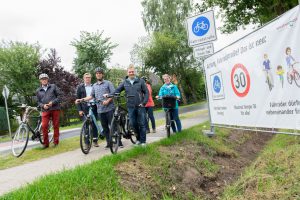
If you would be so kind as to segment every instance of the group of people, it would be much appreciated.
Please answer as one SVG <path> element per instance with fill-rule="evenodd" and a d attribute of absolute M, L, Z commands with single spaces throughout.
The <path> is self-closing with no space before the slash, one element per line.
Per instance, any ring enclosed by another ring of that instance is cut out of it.
<path fill-rule="evenodd" d="M 145 77 L 139 78 L 136 74 L 135 66 L 130 65 L 127 70 L 127 75 L 123 82 L 115 89 L 113 85 L 110 81 L 104 79 L 105 74 L 104 69 L 98 67 L 95 71 L 97 81 L 93 85 L 91 82 L 92 75 L 89 73 L 85 73 L 83 77 L 84 83 L 80 84 L 77 89 L 76 100 L 77 108 L 80 116 L 82 117 L 89 113 L 89 108 L 90 106 L 95 117 L 100 120 L 103 130 L 102 132 L 106 139 L 107 144 L 104 148 L 109 148 L 109 138 L 110 126 L 113 116 L 115 108 L 113 100 L 110 96 L 125 91 L 126 95 L 131 97 L 126 99 L 130 126 L 133 128 L 137 135 L 137 145 L 146 146 L 146 133 L 150 133 L 150 130 L 146 116 L 147 113 L 152 126 L 152 132 L 156 133 L 156 127 L 153 112 L 154 102 L 152 96 L 152 89 L 149 80 Z M 61 92 L 55 84 L 49 84 L 49 78 L 47 74 L 41 74 L 39 77 L 41 85 L 36 92 L 39 107 L 42 109 L 42 129 L 44 140 L 44 148 L 49 147 L 48 132 L 48 125 L 50 118 L 52 118 L 54 130 L 54 146 L 57 146 L 59 142 L 59 128 L 60 98 Z M 171 83 L 171 78 L 168 74 L 163 75 L 164 84 L 160 89 L 159 93 L 155 98 L 159 98 L 166 95 L 176 96 L 179 100 L 180 96 L 180 93 L 176 85 Z M 178 103 L 176 103 L 176 107 L 171 110 L 171 116 L 177 125 L 172 124 L 172 128 L 173 132 L 181 131 L 181 123 L 178 114 Z M 93 124 L 93 143 L 95 147 L 98 147 L 98 135 L 97 128 Z M 123 147 L 121 140 L 118 146 Z M 95 103 L 94 99 L 102 103 Z M 88 102 L 85 104 L 81 104 L 82 101 Z"/>

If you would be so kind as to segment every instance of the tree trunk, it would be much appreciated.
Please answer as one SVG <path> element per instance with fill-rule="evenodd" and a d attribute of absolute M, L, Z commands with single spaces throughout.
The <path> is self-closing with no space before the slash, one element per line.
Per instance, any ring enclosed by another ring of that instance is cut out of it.
<path fill-rule="evenodd" d="M 178 82 L 178 87 L 181 93 L 182 100 L 185 105 L 187 104 L 187 99 L 183 88 L 181 84 L 179 83 Z"/>

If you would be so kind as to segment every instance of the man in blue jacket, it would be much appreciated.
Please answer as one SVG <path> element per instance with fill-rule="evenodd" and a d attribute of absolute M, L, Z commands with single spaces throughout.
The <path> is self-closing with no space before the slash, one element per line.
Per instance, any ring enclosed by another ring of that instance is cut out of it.
<path fill-rule="evenodd" d="M 137 140 L 138 140 L 136 144 L 139 145 L 145 146 L 146 144 L 146 136 L 145 113 L 145 107 L 143 107 L 147 104 L 149 95 L 147 87 L 143 79 L 141 79 L 135 75 L 135 69 L 133 65 L 132 64 L 128 67 L 127 72 L 128 76 L 125 79 L 112 94 L 119 93 L 124 90 L 125 90 L 126 95 L 131 96 L 127 98 L 127 107 L 129 115 L 129 119 L 131 127 L 133 127 L 137 134 Z"/>

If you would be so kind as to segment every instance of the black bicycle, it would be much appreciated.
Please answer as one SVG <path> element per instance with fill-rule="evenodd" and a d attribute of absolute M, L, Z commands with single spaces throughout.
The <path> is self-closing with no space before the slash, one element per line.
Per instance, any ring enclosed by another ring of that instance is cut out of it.
<path fill-rule="evenodd" d="M 171 133 L 171 124 L 176 122 L 174 121 L 176 120 L 172 120 L 171 115 L 171 114 L 170 110 L 175 108 L 176 106 L 176 101 L 178 100 L 176 96 L 171 96 L 167 95 L 158 99 L 162 99 L 162 107 L 164 108 L 165 112 L 166 125 L 165 126 L 167 133 L 167 137 L 170 137 Z"/>
<path fill-rule="evenodd" d="M 44 144 L 44 140 L 42 132 L 42 122 L 41 113 L 37 107 L 33 107 L 25 105 L 20 106 L 20 108 L 25 109 L 22 119 L 18 128 L 15 134 L 14 135 L 12 142 L 12 152 L 14 156 L 19 157 L 23 154 L 27 146 L 29 138 L 29 132 L 33 133 L 32 134 L 31 139 L 34 141 L 40 141 L 41 144 Z M 53 132 L 52 128 L 53 128 L 52 122 L 50 119 L 48 127 L 49 141 L 50 143 L 53 139 Z M 35 119 L 33 118 L 37 118 L 37 122 L 33 124 L 35 124 L 35 128 L 31 127 L 30 119 Z"/>
<path fill-rule="evenodd" d="M 99 139 L 104 139 L 103 133 L 103 129 L 101 125 L 97 122 L 96 117 L 93 112 L 92 109 L 92 104 L 100 103 L 103 101 L 99 100 L 97 100 L 93 102 L 85 101 L 79 102 L 82 103 L 86 103 L 89 108 L 88 115 L 84 114 L 84 122 L 83 122 L 80 134 L 80 145 L 81 149 L 84 154 L 88 154 L 92 146 L 93 138 L 93 128 L 92 124 L 94 123 L 97 130 Z"/>
<path fill-rule="evenodd" d="M 135 144 L 137 140 L 137 136 L 133 129 L 130 126 L 129 121 L 128 110 L 121 106 L 121 97 L 125 97 L 120 95 L 120 93 L 116 93 L 113 95 L 109 95 L 108 98 L 113 98 L 115 102 L 116 106 L 113 118 L 111 124 L 109 138 L 109 145 L 110 149 L 113 154 L 117 153 L 119 145 L 119 141 L 120 142 L 122 137 L 126 139 L 130 139 L 133 144 Z M 129 96 L 128 94 L 127 98 L 133 97 L 135 96 Z"/>

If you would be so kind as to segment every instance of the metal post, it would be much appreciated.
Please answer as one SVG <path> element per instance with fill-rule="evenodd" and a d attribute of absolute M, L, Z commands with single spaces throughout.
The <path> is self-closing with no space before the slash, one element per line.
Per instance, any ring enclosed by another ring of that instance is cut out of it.
<path fill-rule="evenodd" d="M 205 132 L 206 135 L 210 137 L 212 137 L 215 133 L 215 129 L 211 122 L 211 116 L 209 104 L 209 99 L 207 86 L 206 79 L 206 75 L 205 70 L 204 61 L 205 60 L 201 59 L 203 72 L 205 87 L 206 93 L 206 97 L 208 105 L 209 123 L 210 121 L 210 132 Z"/>
<path fill-rule="evenodd" d="M 10 138 L 12 138 L 11 131 L 10 123 L 8 111 L 7 100 L 7 98 L 4 98 L 5 100 L 6 113 L 7 117 L 8 125 L 9 130 Z"/>

